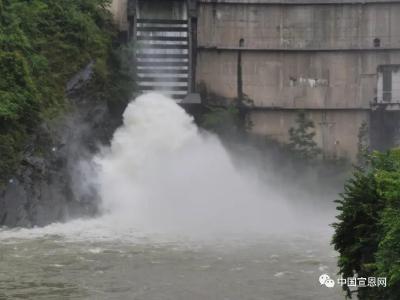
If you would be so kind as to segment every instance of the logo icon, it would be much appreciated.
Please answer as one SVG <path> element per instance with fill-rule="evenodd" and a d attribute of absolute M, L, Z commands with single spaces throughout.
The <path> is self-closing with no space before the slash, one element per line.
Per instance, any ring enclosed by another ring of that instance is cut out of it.
<path fill-rule="evenodd" d="M 324 285 L 329 288 L 333 288 L 335 286 L 335 282 L 334 280 L 330 278 L 330 276 L 326 274 L 323 274 L 319 277 L 319 281 L 321 285 Z"/>

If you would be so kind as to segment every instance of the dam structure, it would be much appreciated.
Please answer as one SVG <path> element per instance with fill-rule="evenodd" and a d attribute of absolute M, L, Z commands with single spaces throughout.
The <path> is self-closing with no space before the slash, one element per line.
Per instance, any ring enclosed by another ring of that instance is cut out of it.
<path fill-rule="evenodd" d="M 383 149 L 398 145 L 400 140 L 400 17 L 400 0 L 181 0 L 114 0 L 111 9 L 123 37 L 135 44 L 139 91 L 160 90 L 177 99 L 183 99 L 189 95 L 201 95 L 202 103 L 224 105 L 245 99 L 248 106 L 247 117 L 252 124 L 251 133 L 284 143 L 289 141 L 288 130 L 295 125 L 299 111 L 305 111 L 315 125 L 315 140 L 326 157 L 356 159 L 359 147 L 359 133 L 364 123 L 368 126 L 368 138 L 372 148 Z"/>

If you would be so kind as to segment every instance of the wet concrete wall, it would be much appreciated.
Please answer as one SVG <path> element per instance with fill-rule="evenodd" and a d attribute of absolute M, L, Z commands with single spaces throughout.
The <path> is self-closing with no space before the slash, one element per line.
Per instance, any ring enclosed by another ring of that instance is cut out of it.
<path fill-rule="evenodd" d="M 363 122 L 369 123 L 369 111 L 341 110 L 307 110 L 306 113 L 308 118 L 314 122 L 316 135 L 314 139 L 320 148 L 324 150 L 324 156 L 331 159 L 344 158 L 348 158 L 355 159 L 358 149 L 358 140 L 357 136 L 360 128 Z M 293 110 L 265 110 L 261 111 L 252 111 L 249 116 L 253 126 L 253 133 L 264 136 L 269 139 L 283 143 L 287 143 L 289 139 L 288 128 L 296 126 L 297 111 Z"/>
<path fill-rule="evenodd" d="M 112 0 L 110 10 L 113 15 L 115 24 L 119 29 L 121 31 L 128 31 L 129 26 L 128 21 L 128 13 L 127 15 L 128 9 L 127 11 L 128 5 L 128 0 Z"/>
<path fill-rule="evenodd" d="M 400 17 L 400 3 L 372 4 L 333 5 L 272 5 L 268 4 L 260 5 L 250 4 L 246 5 L 240 4 L 208 4 L 200 0 L 198 39 L 199 46 L 236 47 L 240 38 L 245 38 L 244 48 L 318 48 L 374 48 L 374 38 L 380 38 L 380 47 L 393 47 L 400 46 Z M 305 2 L 300 0 L 296 3 Z"/>
<path fill-rule="evenodd" d="M 400 3 L 368 1 L 363 4 L 336 4 L 340 1 L 328 1 L 314 5 L 309 1 L 297 1 L 295 6 L 282 1 L 241 1 L 213 1 L 201 0 L 198 18 L 198 53 L 196 78 L 199 85 L 208 92 L 211 98 L 216 96 L 233 100 L 237 95 L 237 74 L 238 50 L 242 53 L 242 72 L 243 91 L 252 101 L 255 107 L 250 115 L 255 133 L 273 137 L 282 142 L 287 142 L 289 129 L 293 124 L 299 109 L 308 111 L 316 126 L 316 140 L 327 156 L 345 156 L 353 160 L 357 153 L 358 132 L 362 122 L 369 122 L 371 104 L 377 100 L 378 78 L 378 66 L 400 64 Z M 241 38 L 243 47 L 238 47 Z M 225 5 L 221 2 L 232 2 Z"/>
<path fill-rule="evenodd" d="M 377 66 L 383 64 L 390 64 L 400 62 L 400 51 L 388 52 L 384 51 L 364 52 L 345 51 L 341 52 L 283 52 L 276 51 L 260 52 L 244 51 L 242 54 L 243 90 L 254 102 L 257 107 L 270 108 L 306 108 L 315 109 L 319 108 L 334 109 L 369 109 L 371 103 L 375 99 L 377 87 Z M 197 81 L 202 82 L 207 86 L 209 91 L 230 98 L 236 97 L 237 77 L 237 52 L 231 51 L 200 51 L 198 55 L 197 74 Z"/>

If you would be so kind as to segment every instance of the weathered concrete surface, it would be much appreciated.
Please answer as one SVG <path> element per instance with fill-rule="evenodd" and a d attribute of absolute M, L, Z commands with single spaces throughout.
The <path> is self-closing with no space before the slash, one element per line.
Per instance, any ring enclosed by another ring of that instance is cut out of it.
<path fill-rule="evenodd" d="M 302 52 L 289 53 L 271 52 L 246 52 L 242 53 L 243 89 L 244 93 L 254 101 L 255 106 L 265 108 L 340 109 L 369 109 L 376 96 L 377 82 L 377 69 L 378 65 L 395 63 L 400 62 L 400 52 L 377 52 L 318 52 L 314 53 Z M 197 82 L 207 85 L 207 91 L 229 98 L 237 97 L 237 52 L 227 52 L 201 51 L 198 55 L 197 74 Z"/>
<path fill-rule="evenodd" d="M 341 5 L 278 6 L 274 5 L 230 5 L 224 4 L 199 6 L 198 33 L 198 46 L 237 47 L 240 39 L 244 39 L 244 47 L 255 48 L 366 48 L 374 48 L 373 39 L 380 38 L 381 47 L 400 47 L 400 3 L 395 4 Z"/>
<path fill-rule="evenodd" d="M 369 123 L 369 111 L 337 110 L 328 111 L 314 110 L 307 110 L 307 116 L 314 122 L 316 131 L 315 141 L 321 149 L 324 149 L 325 155 L 331 158 L 338 158 L 342 157 L 354 160 L 358 150 L 357 139 L 358 132 L 363 122 Z M 283 110 L 272 111 L 271 109 L 264 111 L 254 111 L 250 113 L 249 117 L 253 125 L 253 132 L 258 135 L 264 135 L 271 139 L 286 144 L 289 140 L 288 128 L 296 126 L 297 111 Z"/>
<path fill-rule="evenodd" d="M 220 95 L 227 98 L 235 98 L 237 95 L 237 54 L 232 52 L 227 52 L 222 54 L 218 52 L 200 52 L 197 57 L 196 80 L 198 85 L 204 84 L 207 89 L 207 93 L 213 95 L 213 94 Z"/>
<path fill-rule="evenodd" d="M 378 69 L 380 65 L 400 64 L 400 1 L 365 1 L 347 5 L 337 1 L 316 1 L 213 1 L 201 0 L 199 7 L 198 32 L 198 51 L 196 80 L 199 87 L 206 91 L 206 97 L 232 99 L 237 98 L 237 70 L 239 42 L 243 38 L 242 55 L 242 63 L 243 93 L 252 100 L 256 110 L 250 113 L 254 132 L 272 137 L 282 142 L 287 142 L 289 128 L 294 125 L 297 110 L 302 109 L 308 111 L 316 125 L 316 140 L 327 155 L 355 158 L 357 151 L 357 136 L 363 120 L 368 123 L 371 104 L 376 101 L 379 92 Z M 398 77 L 394 76 L 394 85 Z"/>
<path fill-rule="evenodd" d="M 128 21 L 127 10 L 128 0 L 112 0 L 110 10 L 113 15 L 115 23 L 118 27 L 120 31 L 128 31 L 129 24 Z"/>

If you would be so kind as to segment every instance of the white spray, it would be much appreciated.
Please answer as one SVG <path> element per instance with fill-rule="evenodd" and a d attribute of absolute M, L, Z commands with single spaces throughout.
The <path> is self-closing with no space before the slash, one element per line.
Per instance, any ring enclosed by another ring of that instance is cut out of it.
<path fill-rule="evenodd" d="M 273 188 L 264 185 L 257 177 L 236 168 L 218 138 L 206 132 L 200 132 L 189 115 L 171 99 L 156 93 L 151 93 L 139 97 L 129 104 L 123 116 L 124 120 L 123 126 L 117 130 L 112 140 L 111 147 L 94 159 L 99 168 L 99 186 L 102 199 L 104 213 L 109 215 L 114 222 L 123 228 L 127 226 L 147 231 L 180 233 L 194 235 L 253 232 L 276 232 L 285 228 L 292 218 L 283 197 L 273 192 Z"/>
<path fill-rule="evenodd" d="M 159 94 L 151 93 L 139 97 L 129 104 L 124 114 L 124 124 L 115 133 L 110 146 L 105 148 L 92 161 L 88 161 L 89 168 L 82 168 L 82 173 L 94 183 L 101 201 L 102 215 L 97 218 L 82 220 L 72 220 L 63 224 L 52 224 L 43 228 L 12 230 L 0 230 L 0 241 L 12 238 L 31 238 L 52 235 L 62 235 L 75 240 L 107 240 L 138 241 L 145 238 L 156 236 L 157 240 L 178 235 L 190 238 L 217 238 L 230 236 L 241 237 L 248 237 L 252 234 L 267 236 L 285 233 L 294 234 L 329 228 L 328 223 L 330 218 L 309 207 L 299 210 L 299 206 L 286 200 L 293 197 L 297 204 L 304 202 L 304 193 L 292 191 L 290 196 L 281 188 L 282 183 L 286 190 L 290 183 L 273 180 L 267 180 L 268 176 L 260 176 L 260 166 L 246 168 L 245 159 L 239 164 L 234 164 L 232 158 L 216 136 L 198 129 L 189 115 L 173 100 Z M 82 186 L 89 181 L 82 180 Z M 277 176 L 269 174 L 272 179 Z"/>

